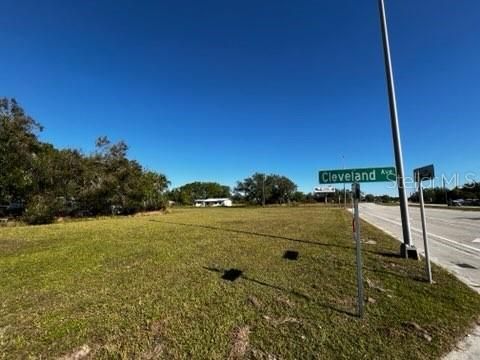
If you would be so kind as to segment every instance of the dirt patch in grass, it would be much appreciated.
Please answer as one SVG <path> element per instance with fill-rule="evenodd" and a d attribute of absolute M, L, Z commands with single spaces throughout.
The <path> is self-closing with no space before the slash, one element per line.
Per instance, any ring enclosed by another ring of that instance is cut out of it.
<path fill-rule="evenodd" d="M 71 353 L 63 356 L 58 359 L 61 360 L 81 360 L 87 358 L 91 352 L 92 351 L 90 347 L 89 346 L 85 344 Z"/>
<path fill-rule="evenodd" d="M 253 305 L 255 308 L 260 309 L 261 309 L 262 306 L 260 301 L 259 301 L 257 297 L 253 296 L 249 296 L 247 300 L 249 304 Z"/>
<path fill-rule="evenodd" d="M 427 330 L 426 330 L 418 324 L 416 322 L 410 321 L 411 322 L 407 322 L 404 324 L 409 331 L 413 331 L 419 336 L 426 340 L 426 341 L 430 342 L 432 341 L 432 337 Z"/>
<path fill-rule="evenodd" d="M 262 317 L 270 324 L 275 327 L 286 324 L 300 324 L 301 322 L 299 319 L 292 317 L 272 318 L 271 316 L 265 315 Z"/>
<path fill-rule="evenodd" d="M 244 359 L 248 349 L 249 344 L 250 326 L 241 326 L 234 329 L 232 336 L 231 344 L 231 348 L 230 352 L 228 356 L 228 360 L 237 360 Z"/>
<path fill-rule="evenodd" d="M 277 302 L 288 307 L 293 307 L 295 306 L 295 302 L 287 297 L 285 296 L 280 296 L 277 298 Z"/>

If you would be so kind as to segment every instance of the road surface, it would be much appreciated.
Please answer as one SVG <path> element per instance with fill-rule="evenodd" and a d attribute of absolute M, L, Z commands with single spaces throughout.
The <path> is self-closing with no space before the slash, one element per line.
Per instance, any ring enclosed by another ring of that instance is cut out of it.
<path fill-rule="evenodd" d="M 446 268 L 475 290 L 480 293 L 480 212 L 442 209 L 425 208 L 431 261 Z M 384 206 L 367 203 L 360 205 L 360 214 L 361 218 L 385 231 L 403 242 L 401 223 L 400 210 L 399 206 Z M 409 207 L 413 243 L 423 256 L 424 249 L 419 207 Z"/>

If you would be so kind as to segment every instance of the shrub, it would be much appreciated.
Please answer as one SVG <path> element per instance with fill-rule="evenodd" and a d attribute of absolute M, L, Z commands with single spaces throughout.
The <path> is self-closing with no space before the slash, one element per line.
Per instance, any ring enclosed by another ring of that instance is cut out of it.
<path fill-rule="evenodd" d="M 24 214 L 23 219 L 27 224 L 35 225 L 52 223 L 55 219 L 55 217 L 60 209 L 60 205 L 58 201 L 54 198 L 50 196 L 40 195 L 35 195 L 28 203 Z"/>
<path fill-rule="evenodd" d="M 143 208 L 143 210 L 148 211 L 162 210 L 166 210 L 169 206 L 169 203 L 166 196 L 160 195 L 156 196 L 158 197 L 148 199 L 148 200 L 144 201 Z"/>

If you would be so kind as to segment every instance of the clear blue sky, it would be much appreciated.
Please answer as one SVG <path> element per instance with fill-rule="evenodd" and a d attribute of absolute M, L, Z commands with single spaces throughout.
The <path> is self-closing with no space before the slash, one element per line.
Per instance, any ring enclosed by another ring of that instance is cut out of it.
<path fill-rule="evenodd" d="M 304 192 L 317 185 L 317 170 L 342 167 L 342 154 L 347 167 L 394 165 L 377 6 L 377 0 L 313 1 L 65 1 L 42 1 L 2 0 L 0 15 L 2 46 L 0 61 L 0 96 L 15 97 L 31 115 L 46 127 L 40 138 L 61 147 L 74 147 L 90 153 L 96 136 L 107 135 L 113 140 L 125 140 L 130 147 L 130 155 L 148 168 L 166 173 L 174 187 L 195 180 L 211 180 L 232 186 L 255 171 L 279 173 L 292 178 Z M 408 175 L 415 166 L 435 163 L 438 173 L 473 172 L 480 176 L 480 2 L 476 0 L 386 0 L 406 168 Z M 367 185 L 364 190 L 380 193 L 387 191 L 385 185 Z"/>

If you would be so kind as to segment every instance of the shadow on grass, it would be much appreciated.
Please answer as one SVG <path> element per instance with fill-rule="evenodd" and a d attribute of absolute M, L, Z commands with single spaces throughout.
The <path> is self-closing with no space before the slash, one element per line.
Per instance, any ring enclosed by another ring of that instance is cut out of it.
<path fill-rule="evenodd" d="M 319 246 L 330 247 L 344 249 L 349 249 L 354 251 L 355 245 L 350 246 L 319 242 L 317 241 L 301 239 L 294 238 L 277 235 L 248 231 L 244 230 L 232 229 L 217 227 L 209 225 L 195 224 L 173 222 L 150 219 L 148 221 L 173 225 L 202 228 L 210 230 L 216 230 L 221 231 L 261 237 L 284 240 Z M 368 250 L 363 247 L 362 252 L 369 253 L 386 257 L 397 258 L 401 258 L 399 254 L 383 252 L 379 252 L 372 250 Z"/>
<path fill-rule="evenodd" d="M 221 278 L 225 280 L 234 281 L 239 278 L 248 281 L 252 282 L 256 284 L 270 288 L 299 297 L 305 300 L 310 301 L 314 301 L 309 296 L 297 291 L 284 288 L 279 286 L 255 279 L 245 275 L 243 271 L 238 269 L 229 269 L 225 270 L 220 268 L 210 267 L 203 266 L 203 269 L 221 274 Z M 315 301 L 315 303 L 320 306 L 326 309 L 330 310 L 346 315 L 357 317 L 355 313 L 340 309 L 328 304 L 319 303 Z M 231 276 L 233 273 L 237 276 L 232 280 Z"/>
<path fill-rule="evenodd" d="M 298 260 L 299 254 L 299 252 L 297 251 L 292 250 L 288 250 L 284 252 L 283 258 L 287 260 Z"/>
<path fill-rule="evenodd" d="M 418 275 L 402 273 L 398 272 L 394 272 L 383 269 L 374 268 L 366 267 L 365 265 L 364 270 L 367 271 L 375 273 L 382 274 L 394 277 L 401 279 L 410 280 L 417 282 L 429 282 L 425 280 L 425 279 Z"/>
<path fill-rule="evenodd" d="M 249 231 L 244 230 L 230 229 L 225 228 L 199 224 L 180 223 L 174 222 L 162 221 L 151 219 L 147 221 L 169 224 L 174 225 L 193 227 L 202 228 L 212 230 L 217 230 L 227 232 L 249 235 L 285 240 L 294 242 L 298 242 L 308 244 L 320 246 L 340 248 L 347 249 L 353 249 L 353 246 L 348 246 L 325 243 L 310 240 L 298 239 L 289 237 Z"/>
<path fill-rule="evenodd" d="M 383 257 L 392 258 L 398 258 L 398 259 L 402 258 L 400 254 L 399 253 L 387 252 L 377 252 L 376 255 L 379 255 Z"/>

